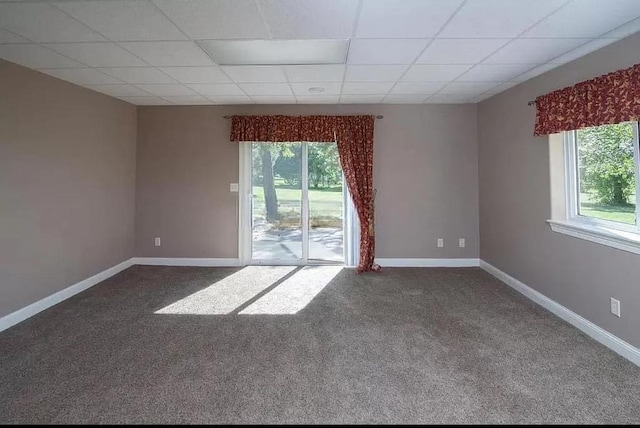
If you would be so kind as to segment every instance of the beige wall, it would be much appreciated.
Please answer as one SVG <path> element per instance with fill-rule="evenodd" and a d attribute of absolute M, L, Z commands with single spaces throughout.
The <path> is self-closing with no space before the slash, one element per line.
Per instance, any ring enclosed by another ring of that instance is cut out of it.
<path fill-rule="evenodd" d="M 478 258 L 478 208 L 477 129 L 475 105 L 404 105 L 346 106 L 228 106 L 140 107 L 138 117 L 136 255 L 143 257 L 182 257 L 237 258 L 238 215 L 237 194 L 229 192 L 229 183 L 238 181 L 238 144 L 229 141 L 230 122 L 222 116 L 232 114 L 384 114 L 384 119 L 376 121 L 374 164 L 374 185 L 378 189 L 376 209 L 377 255 L 381 258 Z M 437 237 L 445 237 L 445 249 L 436 248 Z M 466 248 L 458 248 L 457 243 L 459 237 L 466 237 Z M 162 247 L 154 247 L 153 239 L 157 236 L 162 237 Z"/>
<path fill-rule="evenodd" d="M 0 317 L 19 309 L 132 257 L 134 245 L 136 110 L 134 106 L 22 67 L 0 60 Z"/>
<path fill-rule="evenodd" d="M 552 232 L 546 221 L 550 217 L 551 205 L 548 137 L 533 137 L 535 107 L 526 105 L 528 101 L 556 89 L 638 63 L 640 58 L 640 33 L 522 84 L 481 103 L 478 108 L 480 190 L 480 216 L 481 258 L 547 296 L 635 346 L 640 346 L 640 312 L 636 306 L 640 300 L 640 256 L 591 242 Z M 609 313 L 609 296 L 621 299 L 622 318 L 618 318 Z"/>

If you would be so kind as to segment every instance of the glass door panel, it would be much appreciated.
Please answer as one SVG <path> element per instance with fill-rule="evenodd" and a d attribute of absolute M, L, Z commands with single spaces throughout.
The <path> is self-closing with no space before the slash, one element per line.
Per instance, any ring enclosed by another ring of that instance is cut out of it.
<path fill-rule="evenodd" d="M 310 260 L 330 262 L 343 262 L 344 258 L 343 231 L 344 233 L 343 178 L 336 143 L 326 143 L 307 143 L 308 159 L 308 201 L 309 229 L 308 256 Z"/>
<path fill-rule="evenodd" d="M 252 189 L 252 260 L 256 262 L 264 261 L 277 262 L 295 262 L 303 260 L 302 203 L 302 143 L 252 143 L 251 177 Z"/>

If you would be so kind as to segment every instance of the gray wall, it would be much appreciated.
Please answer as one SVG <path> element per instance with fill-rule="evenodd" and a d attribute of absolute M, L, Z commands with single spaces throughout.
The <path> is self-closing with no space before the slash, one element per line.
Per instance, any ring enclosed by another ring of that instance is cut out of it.
<path fill-rule="evenodd" d="M 143 257 L 180 257 L 237 258 L 238 215 L 237 194 L 229 192 L 229 183 L 238 181 L 238 143 L 229 142 L 230 122 L 221 116 L 230 114 L 384 114 L 384 119 L 376 121 L 374 156 L 374 185 L 378 189 L 376 207 L 377 258 L 478 258 L 478 182 L 476 105 L 451 105 L 299 106 L 228 106 L 140 107 L 138 117 L 136 255 Z M 437 237 L 445 237 L 445 248 L 436 248 Z M 153 247 L 153 238 L 162 237 L 162 247 Z M 460 237 L 466 238 L 466 248 L 458 248 L 457 243 Z"/>
<path fill-rule="evenodd" d="M 0 317 L 19 309 L 132 257 L 134 248 L 136 111 L 134 106 L 22 67 L 0 60 Z"/>
<path fill-rule="evenodd" d="M 535 107 L 526 104 L 539 95 L 640 62 L 640 35 L 639 33 L 522 84 L 481 103 L 478 108 L 480 193 L 480 254 L 481 258 L 547 296 L 633 345 L 640 347 L 640 312 L 636 306 L 640 301 L 640 256 L 594 243 L 553 232 L 545 221 L 550 217 L 551 206 L 550 193 L 549 150 L 548 137 L 533 137 Z M 609 296 L 621 299 L 622 318 L 617 318 L 609 312 Z"/>

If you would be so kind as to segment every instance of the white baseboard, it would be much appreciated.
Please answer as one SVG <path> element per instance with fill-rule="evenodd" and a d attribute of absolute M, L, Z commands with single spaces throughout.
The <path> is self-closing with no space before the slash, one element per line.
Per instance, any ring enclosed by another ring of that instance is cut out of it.
<path fill-rule="evenodd" d="M 93 286 L 124 270 L 133 265 L 132 258 L 121 263 L 66 288 L 16 311 L 4 316 L 0 320 L 0 331 L 5 330 L 35 315 L 40 312 L 53 306 Z"/>
<path fill-rule="evenodd" d="M 232 267 L 241 266 L 240 259 L 236 258 L 160 258 L 138 257 L 132 258 L 133 264 L 142 265 L 173 266 L 183 266 L 206 267 Z"/>
<path fill-rule="evenodd" d="M 424 258 L 376 258 L 375 261 L 382 267 L 479 267 L 479 259 L 475 258 L 460 258 L 446 259 Z"/>
<path fill-rule="evenodd" d="M 544 295 L 488 263 L 480 259 L 480 267 L 487 272 L 516 290 L 531 300 L 550 311 L 556 315 L 588 335 L 594 339 L 640 367 L 640 350 L 570 310 Z"/>
<path fill-rule="evenodd" d="M 240 259 L 236 258 L 159 258 L 137 257 L 132 259 L 133 264 L 144 265 L 173 266 L 219 267 L 233 267 L 242 265 Z M 479 259 L 475 258 L 439 259 L 419 259 L 379 258 L 375 261 L 383 267 L 479 267 Z"/>

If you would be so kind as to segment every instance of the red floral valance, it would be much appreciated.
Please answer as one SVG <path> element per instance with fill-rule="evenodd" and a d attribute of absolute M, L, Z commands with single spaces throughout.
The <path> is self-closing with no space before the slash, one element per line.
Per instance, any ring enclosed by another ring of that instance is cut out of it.
<path fill-rule="evenodd" d="M 544 135 L 587 127 L 631 121 L 640 119 L 640 63 L 632 67 L 614 72 L 555 91 L 543 96 L 536 98 L 536 119 L 534 135 Z"/>
<path fill-rule="evenodd" d="M 271 116 L 232 116 L 231 141 L 283 142 L 296 142 L 300 141 L 315 142 L 336 142 L 336 133 L 343 129 L 347 123 L 363 116 L 295 116 L 273 115 Z"/>

